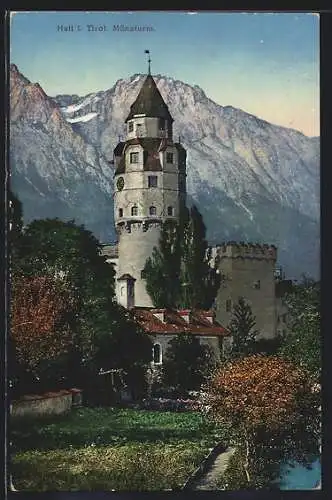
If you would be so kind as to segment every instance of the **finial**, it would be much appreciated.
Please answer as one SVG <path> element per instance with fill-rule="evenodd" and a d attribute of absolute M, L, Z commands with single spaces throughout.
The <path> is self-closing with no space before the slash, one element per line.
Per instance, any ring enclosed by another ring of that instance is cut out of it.
<path fill-rule="evenodd" d="M 148 54 L 148 75 L 151 75 L 151 65 L 150 52 L 149 50 L 145 50 L 145 53 Z"/>

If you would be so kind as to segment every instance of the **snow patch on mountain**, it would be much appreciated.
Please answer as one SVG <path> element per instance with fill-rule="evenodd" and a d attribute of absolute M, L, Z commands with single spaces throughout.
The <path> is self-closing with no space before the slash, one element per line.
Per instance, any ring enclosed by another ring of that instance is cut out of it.
<path fill-rule="evenodd" d="M 66 121 L 70 123 L 88 122 L 90 120 L 98 115 L 98 113 L 94 113 L 89 113 L 85 115 L 74 118 L 66 118 Z"/>

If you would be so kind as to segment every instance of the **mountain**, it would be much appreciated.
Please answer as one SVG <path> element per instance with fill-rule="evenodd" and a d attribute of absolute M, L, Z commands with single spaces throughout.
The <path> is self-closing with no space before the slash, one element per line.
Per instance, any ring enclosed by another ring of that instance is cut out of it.
<path fill-rule="evenodd" d="M 158 74 L 154 79 L 174 119 L 174 137 L 179 136 L 188 153 L 187 171 L 188 202 L 197 204 L 206 222 L 209 240 L 214 244 L 226 240 L 246 240 L 273 243 L 278 246 L 280 261 L 289 277 L 299 277 L 303 271 L 317 277 L 319 272 L 319 138 L 310 138 L 294 130 L 274 125 L 230 106 L 220 106 L 207 97 L 202 89 Z M 60 95 L 52 98 L 46 95 L 38 84 L 31 84 L 12 64 L 11 71 L 11 164 L 13 189 L 22 200 L 26 220 L 48 216 L 74 219 L 91 230 L 104 242 L 114 240 L 112 190 L 113 169 L 110 163 L 116 143 L 125 135 L 124 120 L 142 85 L 144 75 L 133 75 L 130 79 L 118 80 L 111 89 L 83 96 Z"/>
<path fill-rule="evenodd" d="M 113 225 L 113 215 L 110 203 L 112 196 L 113 168 L 100 152 L 75 132 L 64 116 L 56 102 L 45 94 L 39 84 L 32 84 L 19 72 L 16 66 L 12 64 L 10 76 L 10 149 L 11 181 L 12 189 L 22 201 L 25 223 L 37 218 L 58 217 L 62 219 L 74 219 L 94 232 L 99 240 L 108 240 L 112 234 L 109 227 Z"/>

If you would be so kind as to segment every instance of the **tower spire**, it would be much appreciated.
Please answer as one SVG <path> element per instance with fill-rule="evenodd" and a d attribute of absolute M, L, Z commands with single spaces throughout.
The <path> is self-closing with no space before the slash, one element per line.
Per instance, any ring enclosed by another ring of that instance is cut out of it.
<path fill-rule="evenodd" d="M 148 54 L 148 75 L 151 75 L 151 65 L 150 52 L 149 50 L 145 50 L 145 53 Z"/>

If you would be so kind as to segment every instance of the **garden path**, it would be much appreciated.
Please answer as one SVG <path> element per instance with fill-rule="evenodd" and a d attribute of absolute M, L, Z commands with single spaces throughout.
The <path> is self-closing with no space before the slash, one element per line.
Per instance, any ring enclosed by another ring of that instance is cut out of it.
<path fill-rule="evenodd" d="M 218 489 L 217 485 L 218 481 L 224 472 L 227 466 L 229 460 L 231 456 L 234 452 L 236 448 L 227 448 L 225 451 L 217 455 L 207 467 L 205 472 L 203 475 L 199 475 L 191 484 L 190 489 L 195 490 L 216 490 Z"/>

